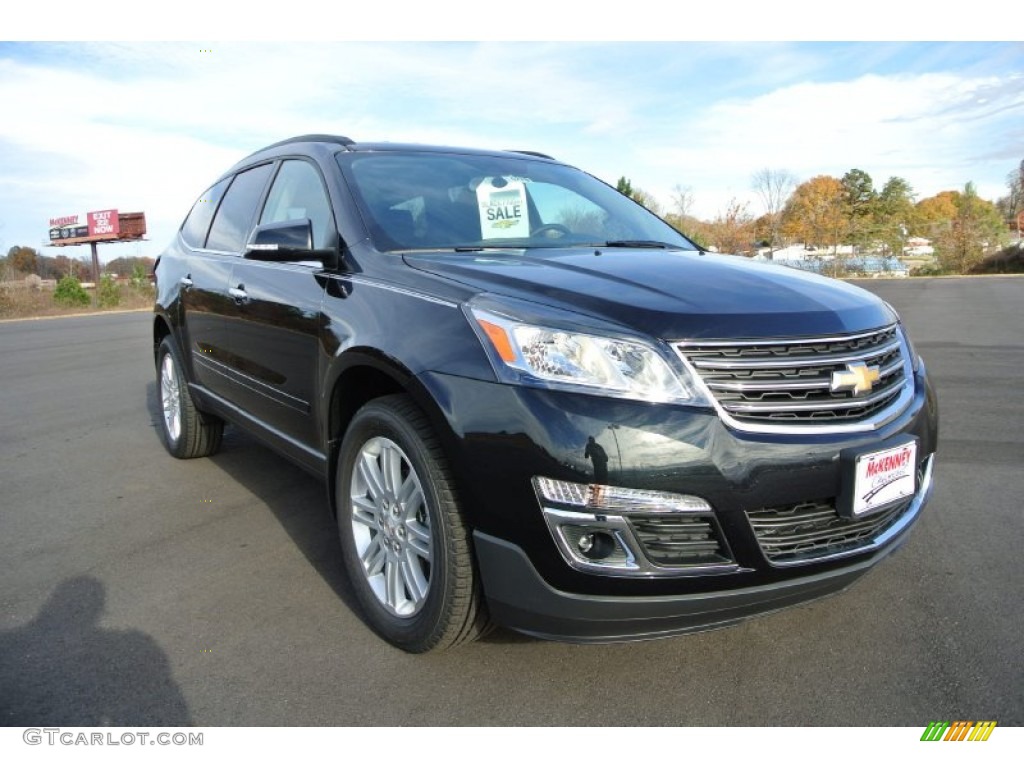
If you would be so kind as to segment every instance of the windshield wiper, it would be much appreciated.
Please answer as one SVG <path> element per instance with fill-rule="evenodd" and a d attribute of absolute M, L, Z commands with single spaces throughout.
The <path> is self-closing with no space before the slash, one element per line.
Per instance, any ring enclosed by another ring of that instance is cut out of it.
<path fill-rule="evenodd" d="M 613 240 L 598 244 L 597 247 L 626 248 L 644 248 L 685 250 L 682 246 L 661 241 L 647 240 Z"/>
<path fill-rule="evenodd" d="M 529 246 L 504 244 L 502 245 L 465 245 L 440 247 L 436 250 L 451 250 L 455 252 L 501 251 L 518 250 L 522 250 Z"/>

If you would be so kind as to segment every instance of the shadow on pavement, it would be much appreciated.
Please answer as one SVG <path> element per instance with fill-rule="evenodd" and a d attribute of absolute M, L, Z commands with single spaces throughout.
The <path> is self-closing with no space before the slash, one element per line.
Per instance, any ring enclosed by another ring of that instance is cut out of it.
<path fill-rule="evenodd" d="M 221 448 L 210 460 L 267 505 L 302 554 L 338 596 L 346 607 L 368 627 L 351 587 L 342 562 L 342 555 L 335 522 L 329 510 L 323 482 L 280 456 L 244 431 L 229 425 L 225 430 Z M 155 382 L 149 382 L 146 391 L 146 403 L 157 441 L 162 440 L 160 422 L 162 416 Z M 533 638 L 499 627 L 483 638 L 483 642 L 494 644 L 516 644 L 539 642 Z"/>
<path fill-rule="evenodd" d="M 323 482 L 281 457 L 242 430 L 229 425 L 225 429 L 222 446 L 209 460 L 267 505 L 301 553 L 339 597 L 350 611 L 361 618 L 361 613 L 349 585 L 341 559 L 341 550 L 335 523 L 329 511 Z M 160 425 L 161 414 L 155 381 L 146 386 L 146 403 L 157 440 L 162 440 Z"/>
<path fill-rule="evenodd" d="M 0 726 L 188 726 L 193 724 L 184 697 L 171 676 L 168 658 L 150 636 L 138 630 L 107 630 L 98 625 L 105 606 L 105 587 L 92 576 L 78 576 L 59 583 L 36 617 L 23 627 L 0 633 Z"/>

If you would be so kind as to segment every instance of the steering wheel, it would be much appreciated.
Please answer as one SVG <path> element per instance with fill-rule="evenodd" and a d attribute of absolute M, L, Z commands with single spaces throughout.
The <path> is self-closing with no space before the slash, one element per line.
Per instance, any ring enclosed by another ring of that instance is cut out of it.
<path fill-rule="evenodd" d="M 564 236 L 572 234 L 571 230 L 562 224 L 553 223 L 544 224 L 531 231 L 530 236 L 533 237 L 543 236 L 552 239 L 558 239 Z"/>

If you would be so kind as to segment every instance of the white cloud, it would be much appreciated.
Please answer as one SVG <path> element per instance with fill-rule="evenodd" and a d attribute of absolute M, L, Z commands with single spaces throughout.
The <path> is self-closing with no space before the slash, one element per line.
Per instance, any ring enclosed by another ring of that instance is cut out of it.
<path fill-rule="evenodd" d="M 802 179 L 823 174 L 840 176 L 854 166 L 870 173 L 879 188 L 891 175 L 907 178 L 922 198 L 984 177 L 978 191 L 993 197 L 1003 194 L 1001 168 L 1011 168 L 1022 147 L 1008 142 L 999 148 L 992 146 L 1004 122 L 1024 123 L 1024 76 L 969 78 L 948 74 L 927 74 L 915 76 L 865 76 L 846 82 L 794 84 L 751 99 L 725 101 L 712 105 L 693 121 L 680 122 L 677 141 L 648 146 L 638 159 L 650 167 L 664 166 L 657 183 L 659 193 L 667 197 L 667 190 L 676 181 L 695 188 L 699 215 L 711 216 L 731 198 L 752 199 L 748 179 L 755 170 L 765 167 L 787 169 Z"/>
<path fill-rule="evenodd" d="M 197 195 L 218 174 L 249 151 L 286 136 L 314 132 L 336 132 L 362 139 L 526 149 L 552 125 L 568 124 L 598 135 L 615 129 L 604 113 L 626 115 L 627 108 L 597 85 L 568 71 L 563 46 L 421 45 L 352 44 L 328 45 L 207 43 L 209 54 L 197 44 L 68 45 L 45 49 L 44 60 L 0 59 L 0 100 L 22 119 L 0 121 L 0 148 L 22 160 L 19 177 L 0 172 L 7 192 L 0 191 L 0 215 L 6 247 L 17 242 L 40 242 L 48 215 L 111 207 L 146 210 L 154 247 L 165 244 Z M 49 173 L 41 177 L 24 165 L 28 162 Z"/>
<path fill-rule="evenodd" d="M 922 197 L 975 180 L 983 197 L 1004 195 L 1004 175 L 1020 161 L 1024 61 L 1000 48 L 1008 75 L 960 73 L 953 68 L 915 74 L 827 74 L 828 50 L 822 46 L 683 44 L 626 46 L 606 43 L 462 44 L 382 44 L 214 43 L 164 44 L 79 44 L 0 47 L 0 99 L 8 118 L 0 122 L 0 238 L 3 246 L 40 243 L 48 216 L 109 207 L 146 210 L 152 239 L 146 251 L 155 254 L 167 243 L 195 197 L 222 171 L 253 149 L 287 136 L 312 132 L 337 132 L 361 139 L 540 150 L 584 168 L 612 183 L 622 174 L 667 203 L 675 183 L 693 188 L 697 215 L 712 216 L 733 197 L 752 200 L 749 176 L 760 167 L 785 168 L 803 178 L 861 167 L 881 186 L 890 175 L 905 176 Z M 867 48 L 842 51 L 842 68 L 862 57 L 872 68 L 905 55 L 907 47 Z"/>

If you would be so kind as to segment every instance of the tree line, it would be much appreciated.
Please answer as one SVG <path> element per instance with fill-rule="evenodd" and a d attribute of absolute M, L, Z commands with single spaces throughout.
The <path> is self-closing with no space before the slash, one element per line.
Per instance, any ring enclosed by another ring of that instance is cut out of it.
<path fill-rule="evenodd" d="M 970 181 L 960 191 L 949 190 L 919 201 L 910 183 L 902 177 L 891 177 L 878 190 L 868 172 L 854 167 L 840 178 L 821 174 L 800 183 L 789 171 L 765 168 L 752 174 L 751 187 L 764 213 L 755 217 L 748 202 L 733 198 L 711 221 L 692 217 L 693 191 L 678 184 L 673 190 L 671 207 L 664 209 L 653 197 L 622 176 L 616 187 L 707 249 L 750 256 L 760 249 L 775 250 L 797 242 L 837 257 L 841 246 L 852 246 L 855 253 L 900 256 L 911 237 L 925 238 L 932 242 L 938 266 L 945 271 L 964 273 L 980 262 L 986 253 L 1005 245 L 1024 206 L 1024 161 L 1007 175 L 1008 194 L 995 202 L 981 199 Z"/>
<path fill-rule="evenodd" d="M 28 246 L 12 246 L 4 257 L 0 258 L 0 281 L 18 280 L 30 275 L 35 275 L 43 279 L 59 280 L 65 277 L 70 277 L 80 280 L 91 280 L 91 266 L 83 261 L 60 254 L 56 256 L 47 256 Z M 154 265 L 154 259 L 147 257 L 119 257 L 107 263 L 102 269 L 105 274 L 137 278 L 140 273 L 146 277 L 150 274 Z"/>
<path fill-rule="evenodd" d="M 1024 160 L 1007 175 L 1007 194 L 994 202 L 981 199 L 970 181 L 960 190 L 947 190 L 919 201 L 910 183 L 902 177 L 890 177 L 878 191 L 869 173 L 855 167 L 839 178 L 822 174 L 802 182 L 786 170 L 764 168 L 751 175 L 751 187 L 764 211 L 759 217 L 751 213 L 749 202 L 733 198 L 712 220 L 701 220 L 690 214 L 696 197 L 691 189 L 677 184 L 672 191 L 670 208 L 665 209 L 656 199 L 623 176 L 618 180 L 617 189 L 658 215 L 682 233 L 709 250 L 751 256 L 760 249 L 775 250 L 797 242 L 837 255 L 841 245 L 853 246 L 858 252 L 900 256 L 910 237 L 928 238 L 933 245 L 939 268 L 963 274 L 979 263 L 987 253 L 1005 244 L 1024 207 Z M 28 246 L 13 246 L 0 261 L 0 281 L 15 280 L 32 274 L 44 279 L 89 279 L 89 267 L 83 262 L 61 254 L 51 258 Z M 153 259 L 146 257 L 119 257 L 103 267 L 107 274 L 136 276 L 152 272 Z"/>

